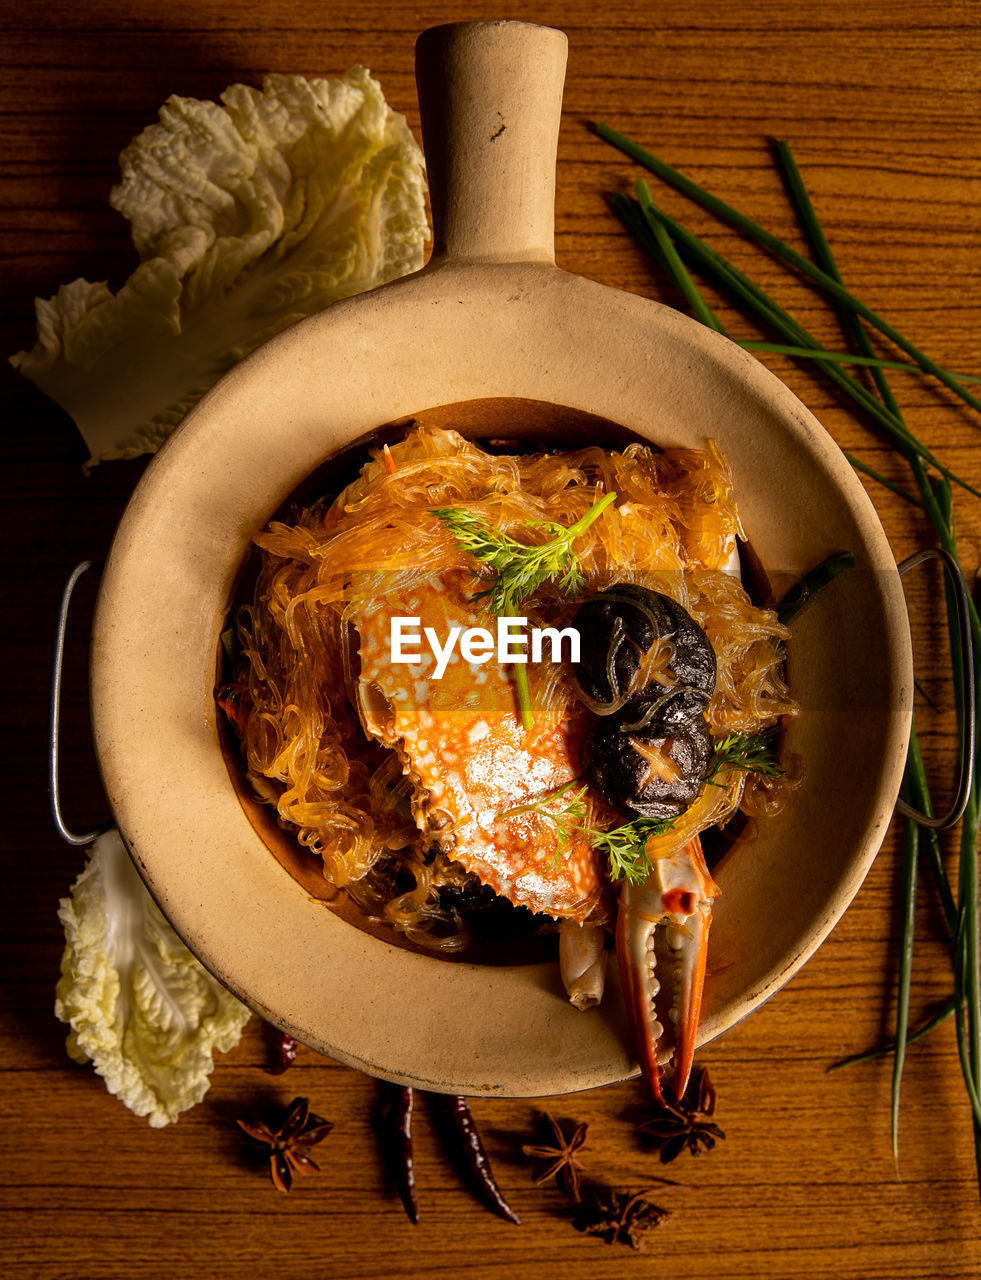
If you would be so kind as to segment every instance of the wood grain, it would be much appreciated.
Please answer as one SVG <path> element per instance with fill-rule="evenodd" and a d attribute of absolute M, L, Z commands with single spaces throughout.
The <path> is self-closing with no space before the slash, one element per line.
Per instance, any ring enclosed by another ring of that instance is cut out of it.
<path fill-rule="evenodd" d="M 47 666 L 55 603 L 67 570 L 82 556 L 102 555 L 143 463 L 104 465 L 82 478 L 83 447 L 68 417 L 5 367 L 4 563 L 6 691 L 1 710 L 6 762 L 0 1071 L 0 1275 L 48 1280 L 169 1280 L 450 1275 L 612 1277 L 669 1273 L 677 1279 L 757 1277 L 953 1280 L 981 1274 L 981 1221 L 969 1121 L 950 1023 L 910 1051 L 904 1083 L 899 1171 L 889 1151 L 889 1062 L 828 1074 L 832 1062 L 889 1035 L 896 961 L 898 846 L 893 830 L 853 906 L 814 959 L 773 1001 L 703 1054 L 718 1085 L 725 1143 L 696 1161 L 685 1156 L 666 1171 L 686 1185 L 658 1187 L 654 1197 L 674 1212 L 644 1256 L 579 1235 L 558 1192 L 534 1186 L 520 1152 L 540 1107 L 590 1122 L 585 1171 L 598 1182 L 638 1190 L 666 1172 L 633 1130 L 645 1102 L 638 1083 L 543 1102 L 483 1100 L 473 1106 L 520 1228 L 485 1213 L 461 1185 L 421 1107 L 416 1128 L 421 1223 L 413 1229 L 386 1179 L 373 1128 L 375 1082 L 303 1049 L 287 1077 L 265 1075 L 268 1046 L 256 1019 L 235 1051 L 219 1059 L 207 1099 L 171 1128 L 155 1132 L 112 1099 L 92 1072 L 69 1064 L 51 1007 L 63 939 L 55 911 L 81 860 L 50 831 L 44 777 Z M 571 41 L 557 184 L 558 263 L 620 289 L 679 303 L 606 209 L 605 194 L 628 187 L 639 172 L 587 128 L 598 118 L 626 132 L 795 244 L 802 242 L 772 160 L 771 139 L 788 137 L 849 285 L 950 369 L 980 370 L 981 34 L 976 3 L 815 0 L 803 10 L 775 0 L 647 6 L 515 3 L 506 15 L 564 27 Z M 5 252 L 0 331 L 7 354 L 33 344 L 32 301 L 78 275 L 119 283 L 134 265 L 125 227 L 106 203 L 120 150 L 172 92 L 213 98 L 228 84 L 278 71 L 331 75 L 361 61 L 379 76 L 389 99 L 418 128 L 411 49 L 417 32 L 438 22 L 499 15 L 481 4 L 315 3 L 111 0 L 28 8 L 2 4 L 0 227 Z M 323 1170 L 284 1198 L 246 1158 L 234 1117 L 303 1094 L 336 1125 L 321 1149 Z M 937 708 L 917 708 L 939 797 L 953 764 L 953 724 L 936 582 L 928 574 L 908 584 L 919 678 Z M 665 207 L 742 265 L 823 340 L 840 345 L 833 314 L 811 289 L 674 193 L 658 191 Z M 897 374 L 894 385 L 911 425 L 956 470 L 981 485 L 978 418 L 922 378 Z M 69 654 L 65 806 L 75 824 L 98 820 L 105 810 L 86 735 L 84 617 Z M 847 450 L 902 484 L 903 462 L 811 372 L 782 357 L 766 358 Z M 912 1001 L 915 1018 L 929 1014 L 951 989 L 940 911 L 923 878 Z M 897 558 L 933 540 L 917 510 L 868 482 Z M 981 543 L 979 505 L 956 496 L 964 564 L 976 573 Z M 719 311 L 736 335 L 756 336 L 724 303 Z"/>

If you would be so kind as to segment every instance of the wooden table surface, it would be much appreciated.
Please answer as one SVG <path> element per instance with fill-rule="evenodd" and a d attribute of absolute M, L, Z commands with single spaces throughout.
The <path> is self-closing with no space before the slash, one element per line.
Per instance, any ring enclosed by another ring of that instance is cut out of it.
<path fill-rule="evenodd" d="M 376 1082 L 302 1048 L 288 1076 L 266 1075 L 267 1037 L 255 1018 L 237 1049 L 219 1058 L 206 1100 L 166 1130 L 153 1130 L 109 1095 L 92 1071 L 70 1064 L 52 1007 L 63 937 L 55 912 L 83 859 L 52 833 L 45 792 L 47 670 L 57 596 L 77 559 L 103 555 L 142 463 L 106 464 L 83 478 L 84 448 L 68 417 L 4 365 L 4 740 L 6 760 L 0 1067 L 0 1276 L 69 1280 L 424 1276 L 605 1276 L 930 1278 L 981 1275 L 981 1219 L 969 1119 L 950 1022 L 910 1051 L 904 1081 L 898 1171 L 889 1148 L 889 1061 L 828 1074 L 831 1063 L 889 1035 L 897 958 L 898 842 L 895 824 L 854 904 L 812 961 L 770 1003 L 703 1053 L 718 1087 L 723 1143 L 697 1161 L 685 1155 L 667 1170 L 682 1183 L 656 1195 L 674 1214 L 644 1255 L 577 1234 L 559 1193 L 535 1186 L 519 1153 L 541 1106 L 589 1123 L 587 1173 L 601 1183 L 639 1190 L 664 1171 L 632 1127 L 645 1098 L 638 1082 L 548 1101 L 475 1100 L 473 1109 L 520 1228 L 489 1215 L 461 1185 L 422 1111 L 416 1137 L 421 1223 L 410 1226 L 386 1177 L 373 1132 Z M 620 128 L 795 243 L 801 242 L 770 152 L 772 138 L 789 138 L 849 284 L 949 369 L 981 371 L 978 322 L 981 299 L 981 12 L 972 0 L 815 0 L 803 7 L 777 0 L 531 5 L 516 1 L 505 14 L 565 28 L 571 49 L 557 179 L 557 260 L 562 267 L 675 305 L 679 301 L 606 210 L 605 193 L 626 188 L 639 172 L 587 129 L 598 118 Z M 121 283 L 135 262 L 123 221 L 107 206 L 118 154 L 171 93 L 213 98 L 232 81 L 258 82 L 270 70 L 327 76 L 364 63 L 417 132 L 412 46 L 419 31 L 438 22 L 502 16 L 478 4 L 361 3 L 56 0 L 34 9 L 4 0 L 0 214 L 4 246 L 3 349 L 8 355 L 33 343 L 32 301 L 79 275 Z M 285 1198 L 244 1158 L 235 1116 L 303 1094 L 336 1126 L 321 1149 L 323 1170 Z M 951 700 L 935 582 L 927 574 L 909 588 L 920 683 L 939 710 L 919 709 L 938 796 L 952 770 Z M 895 386 L 912 426 L 956 470 L 981 484 L 980 420 L 921 379 L 897 375 Z M 676 195 L 664 192 L 663 203 L 749 269 L 828 344 L 841 346 L 832 314 L 819 297 Z M 102 817 L 104 805 L 86 737 L 85 634 L 72 640 L 66 701 L 65 806 L 76 825 Z M 783 357 L 766 358 L 846 449 L 897 481 L 905 467 L 875 432 L 811 374 Z M 912 1015 L 930 1014 L 951 990 L 951 968 L 932 888 L 922 881 Z M 918 510 L 868 482 L 897 559 L 934 540 Z M 963 561 L 976 572 L 981 531 L 979 505 L 957 495 Z M 722 309 L 734 332 L 753 337 L 750 325 Z"/>

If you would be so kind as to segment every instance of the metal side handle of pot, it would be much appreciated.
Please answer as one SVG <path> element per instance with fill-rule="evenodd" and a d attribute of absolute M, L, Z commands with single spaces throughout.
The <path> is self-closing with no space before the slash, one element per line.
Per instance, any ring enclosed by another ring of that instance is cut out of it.
<path fill-rule="evenodd" d="M 65 822 L 62 811 L 59 786 L 60 714 L 64 651 L 71 600 L 79 580 L 90 570 L 98 571 L 98 567 L 93 561 L 87 560 L 78 564 L 71 573 L 62 592 L 57 619 L 52 659 L 49 710 L 49 751 L 48 756 L 49 798 L 52 820 L 59 835 L 70 845 L 81 846 L 89 844 L 115 825 L 111 818 L 89 831 L 75 832 Z"/>

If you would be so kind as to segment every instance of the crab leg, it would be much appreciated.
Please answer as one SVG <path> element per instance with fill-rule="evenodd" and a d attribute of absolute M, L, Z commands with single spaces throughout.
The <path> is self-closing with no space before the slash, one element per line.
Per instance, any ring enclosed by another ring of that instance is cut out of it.
<path fill-rule="evenodd" d="M 706 867 L 697 836 L 677 852 L 658 859 L 644 884 L 622 886 L 616 930 L 616 947 L 624 995 L 642 1069 L 657 1101 L 663 1100 L 660 1052 L 670 1045 L 673 1068 L 672 1093 L 679 1100 L 687 1087 L 693 1061 L 706 967 L 708 935 L 712 916 L 712 902 L 719 892 Z"/>
<path fill-rule="evenodd" d="M 604 949 L 605 928 L 599 924 L 582 924 L 568 923 L 559 932 L 559 956 L 561 977 L 571 1003 L 578 1009 L 588 1009 L 600 1003 L 603 995 L 607 954 Z"/>

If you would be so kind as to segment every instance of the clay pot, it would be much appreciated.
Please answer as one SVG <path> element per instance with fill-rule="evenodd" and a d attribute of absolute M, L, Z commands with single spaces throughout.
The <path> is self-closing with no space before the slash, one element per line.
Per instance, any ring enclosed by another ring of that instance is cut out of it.
<path fill-rule="evenodd" d="M 434 29 L 420 37 L 417 64 L 436 231 L 434 258 L 422 272 L 306 319 L 243 361 L 204 398 L 153 461 L 124 514 L 103 576 L 91 655 L 93 715 L 100 767 L 119 828 L 147 884 L 174 926 L 209 969 L 258 1012 L 331 1057 L 389 1079 L 456 1093 L 545 1096 L 620 1080 L 636 1071 L 614 972 L 601 1008 L 582 1014 L 567 1005 L 553 964 L 490 966 L 442 961 L 381 941 L 314 899 L 269 850 L 237 797 L 219 741 L 213 695 L 218 637 L 251 538 L 289 494 L 327 458 L 390 421 L 437 407 L 464 433 L 511 435 L 620 443 L 625 432 L 660 444 L 702 447 L 712 435 L 731 466 L 744 529 L 769 568 L 797 575 L 839 548 L 854 551 L 858 568 L 834 581 L 799 617 L 788 672 L 803 714 L 788 728 L 783 751 L 802 760 L 806 778 L 783 813 L 760 824 L 758 839 L 721 866 L 702 1025 L 702 1040 L 721 1034 L 779 988 L 814 951 L 852 900 L 880 844 L 898 792 L 909 732 L 912 680 L 908 623 L 895 563 L 871 504 L 833 440 L 797 399 L 750 355 L 668 307 L 563 272 L 553 260 L 554 169 L 567 39 L 555 30 L 502 21 Z"/>

